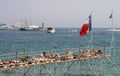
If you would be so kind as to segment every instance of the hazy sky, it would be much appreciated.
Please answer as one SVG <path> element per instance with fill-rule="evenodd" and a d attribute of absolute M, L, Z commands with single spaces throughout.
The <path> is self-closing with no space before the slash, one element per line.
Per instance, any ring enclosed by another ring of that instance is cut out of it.
<path fill-rule="evenodd" d="M 30 22 L 31 20 L 32 24 L 41 25 L 42 22 L 44 22 L 46 27 L 47 26 L 61 27 L 65 26 L 66 28 L 67 26 L 72 27 L 81 27 L 84 22 L 86 22 L 87 17 L 90 15 L 91 11 L 93 11 L 92 16 L 93 27 L 111 27 L 109 17 L 113 9 L 113 15 L 114 25 L 115 27 L 119 27 L 120 25 L 120 0 L 0 0 L 0 23 L 5 23 L 12 24 L 19 23 L 25 19 L 26 17 Z"/>

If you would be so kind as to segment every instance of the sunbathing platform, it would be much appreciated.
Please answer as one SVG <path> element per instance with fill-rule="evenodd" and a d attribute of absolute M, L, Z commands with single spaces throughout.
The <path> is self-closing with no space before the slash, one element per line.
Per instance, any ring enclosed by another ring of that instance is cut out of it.
<path fill-rule="evenodd" d="M 66 55 L 61 56 L 57 53 L 49 54 L 47 52 L 43 52 L 43 54 L 38 56 L 39 55 L 35 56 L 37 55 L 33 56 L 20 56 L 22 57 L 15 59 L 17 60 L 12 60 L 0 61 L 0 70 L 8 69 L 19 68 L 32 66 L 39 65 L 43 65 L 50 64 L 59 63 L 71 61 L 85 60 L 90 59 L 92 59 L 103 58 L 112 56 L 109 54 L 105 54 L 100 50 L 96 51 L 92 50 L 86 50 L 77 55 L 74 55 L 73 51 L 69 50 L 64 54 Z"/>

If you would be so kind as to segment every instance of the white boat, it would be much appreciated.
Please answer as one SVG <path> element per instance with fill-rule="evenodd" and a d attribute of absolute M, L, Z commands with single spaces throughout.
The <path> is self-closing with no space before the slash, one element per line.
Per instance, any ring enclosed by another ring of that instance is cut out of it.
<path fill-rule="evenodd" d="M 49 27 L 47 29 L 47 33 L 55 33 L 56 32 L 55 28 Z"/>

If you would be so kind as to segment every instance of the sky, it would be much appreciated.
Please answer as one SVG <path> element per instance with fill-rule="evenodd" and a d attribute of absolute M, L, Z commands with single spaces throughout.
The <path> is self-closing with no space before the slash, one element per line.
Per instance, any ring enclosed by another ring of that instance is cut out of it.
<path fill-rule="evenodd" d="M 41 26 L 41 25 L 44 21 L 46 27 L 50 26 L 55 27 L 81 27 L 83 23 L 85 23 L 88 17 L 91 13 L 92 11 L 92 21 L 93 27 L 111 27 L 111 21 L 109 18 L 109 17 L 113 10 L 113 21 L 114 27 L 119 27 L 120 25 L 120 0 L 0 0 L 0 23 L 13 24 L 21 23 L 25 18 L 30 22 L 33 24 Z"/>

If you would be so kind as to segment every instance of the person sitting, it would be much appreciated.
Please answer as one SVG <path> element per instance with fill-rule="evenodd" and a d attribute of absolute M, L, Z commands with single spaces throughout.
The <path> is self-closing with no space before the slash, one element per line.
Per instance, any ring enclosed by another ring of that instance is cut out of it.
<path fill-rule="evenodd" d="M 47 52 L 43 52 L 43 56 L 46 58 L 50 58 L 49 54 Z"/>
<path fill-rule="evenodd" d="M 89 51 L 91 52 L 89 52 L 91 56 L 94 56 L 95 54 L 95 50 L 93 49 L 91 50 Z"/>
<path fill-rule="evenodd" d="M 99 49 L 96 53 L 97 54 L 103 54 L 102 50 Z"/>
<path fill-rule="evenodd" d="M 73 58 L 74 57 L 73 54 L 72 50 L 68 50 L 66 53 L 66 56 L 69 58 Z"/>

